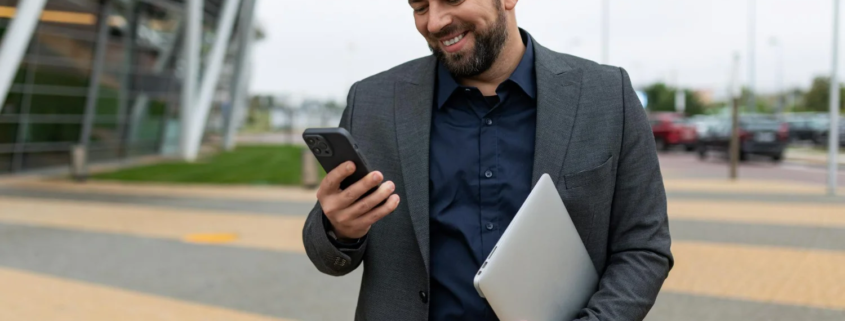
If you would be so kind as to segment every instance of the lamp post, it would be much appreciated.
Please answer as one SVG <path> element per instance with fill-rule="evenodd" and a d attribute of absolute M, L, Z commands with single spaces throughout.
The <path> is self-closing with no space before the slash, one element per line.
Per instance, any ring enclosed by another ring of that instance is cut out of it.
<path fill-rule="evenodd" d="M 785 106 L 784 70 L 783 57 L 783 45 L 776 36 L 770 39 L 770 45 L 777 50 L 776 55 L 777 55 L 776 68 L 775 68 L 777 75 L 777 86 L 776 91 L 777 101 L 775 113 L 779 115 L 784 112 Z"/>
<path fill-rule="evenodd" d="M 749 0 L 748 5 L 748 74 L 748 83 L 749 97 L 747 110 L 756 110 L 756 46 L 756 0 Z"/>
<path fill-rule="evenodd" d="M 609 12 L 610 0 L 603 0 L 602 15 L 602 64 L 609 64 L 609 29 L 610 25 L 609 16 Z"/>
<path fill-rule="evenodd" d="M 832 60 L 830 86 L 830 125 L 828 135 L 829 142 L 828 151 L 828 195 L 835 196 L 837 192 L 838 150 L 839 148 L 838 135 L 840 95 L 837 68 L 838 70 L 839 28 L 839 20 L 840 0 L 834 0 L 834 8 L 833 12 L 834 16 L 832 52 Z"/>

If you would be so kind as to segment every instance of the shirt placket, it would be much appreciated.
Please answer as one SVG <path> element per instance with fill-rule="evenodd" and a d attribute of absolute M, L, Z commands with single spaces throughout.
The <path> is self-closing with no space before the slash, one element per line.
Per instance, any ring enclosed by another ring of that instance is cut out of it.
<path fill-rule="evenodd" d="M 498 149 L 498 135 L 495 109 L 490 109 L 479 93 L 474 102 L 476 106 L 483 103 L 487 112 L 480 118 L 479 127 L 479 177 L 480 231 L 482 242 L 481 260 L 488 255 L 497 242 L 500 230 L 497 206 L 498 206 L 498 193 L 501 183 L 499 176 Z"/>

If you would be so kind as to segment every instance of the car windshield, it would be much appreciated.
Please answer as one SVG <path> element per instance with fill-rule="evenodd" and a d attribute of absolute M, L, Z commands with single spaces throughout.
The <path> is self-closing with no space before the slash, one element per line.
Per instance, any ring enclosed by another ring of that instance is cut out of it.
<path fill-rule="evenodd" d="M 781 123 L 777 121 L 764 119 L 755 119 L 751 120 L 743 121 L 742 127 L 747 130 L 754 131 L 776 131 L 780 129 Z"/>

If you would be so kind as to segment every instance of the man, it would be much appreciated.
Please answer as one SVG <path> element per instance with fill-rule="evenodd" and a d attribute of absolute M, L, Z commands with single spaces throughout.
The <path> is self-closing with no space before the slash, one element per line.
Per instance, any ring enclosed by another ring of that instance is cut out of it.
<path fill-rule="evenodd" d="M 549 51 L 516 25 L 515 10 L 517 0 L 409 0 L 417 27 L 434 53 L 356 83 L 351 88 L 340 125 L 351 132 L 374 172 L 345 190 L 339 190 L 339 182 L 355 170 L 349 162 L 328 173 L 317 192 L 319 201 L 308 217 L 303 233 L 307 255 L 320 271 L 340 277 L 365 264 L 355 320 L 497 320 L 491 308 L 472 286 L 474 275 L 542 174 L 550 173 L 601 278 L 599 288 L 578 317 L 582 320 L 641 320 L 646 316 L 673 264 L 667 218 L 665 194 L 649 122 L 624 70 Z M 357 200 L 372 187 L 379 187 L 375 193 Z"/>

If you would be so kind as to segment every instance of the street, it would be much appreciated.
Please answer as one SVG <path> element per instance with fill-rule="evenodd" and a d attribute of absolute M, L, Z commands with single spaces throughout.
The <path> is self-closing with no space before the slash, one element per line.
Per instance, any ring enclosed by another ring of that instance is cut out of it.
<path fill-rule="evenodd" d="M 278 187 L 140 186 L 95 182 L 80 185 L 58 180 L 0 179 L 0 293 L 0 320 L 352 320 L 362 269 L 340 279 L 320 274 L 310 263 L 301 244 L 301 226 L 314 201 L 313 191 Z M 813 320 L 845 321 L 845 197 L 824 197 L 826 175 L 822 166 L 791 163 L 752 162 L 741 165 L 739 182 L 727 182 L 727 164 L 716 158 L 701 162 L 693 154 L 667 153 L 660 160 L 667 189 L 675 265 L 647 321 L 701 320 L 738 321 Z M 845 173 L 839 174 L 839 184 L 845 187 Z"/>

